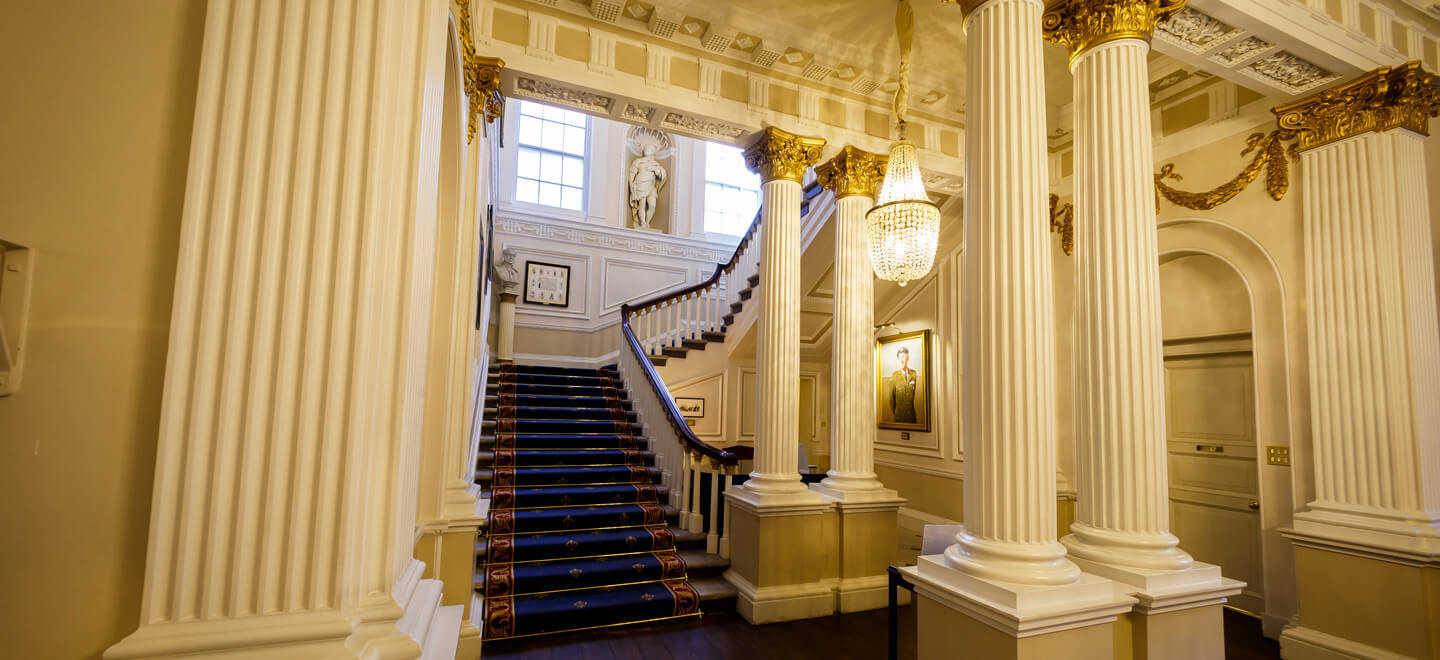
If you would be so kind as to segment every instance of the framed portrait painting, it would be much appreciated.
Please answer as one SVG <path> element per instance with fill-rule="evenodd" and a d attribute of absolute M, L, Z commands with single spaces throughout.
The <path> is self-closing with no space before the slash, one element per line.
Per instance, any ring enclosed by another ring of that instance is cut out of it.
<path fill-rule="evenodd" d="M 541 262 L 527 261 L 525 265 L 525 279 L 524 302 L 559 307 L 568 307 L 568 302 L 570 267 L 566 265 L 551 264 Z"/>
<path fill-rule="evenodd" d="M 929 329 L 879 338 L 876 345 L 876 389 L 877 423 L 878 428 L 928 432 L 931 430 L 930 400 L 930 385 L 932 377 L 930 349 L 931 345 Z"/>

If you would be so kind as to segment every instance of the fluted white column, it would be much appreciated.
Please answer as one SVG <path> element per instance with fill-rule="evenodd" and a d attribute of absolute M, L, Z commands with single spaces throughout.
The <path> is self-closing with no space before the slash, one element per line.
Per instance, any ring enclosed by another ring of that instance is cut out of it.
<path fill-rule="evenodd" d="M 1371 72 L 1346 86 L 1368 100 L 1337 108 L 1313 98 L 1275 109 L 1282 127 L 1299 129 L 1304 206 L 1312 428 L 1314 442 L 1315 500 L 1296 519 L 1295 530 L 1364 546 L 1397 550 L 1433 561 L 1440 552 L 1440 394 L 1440 345 L 1424 148 L 1426 116 L 1440 107 L 1436 81 L 1414 64 Z M 1375 126 L 1378 132 L 1354 133 L 1359 126 Z"/>
<path fill-rule="evenodd" d="M 883 177 L 887 158 L 846 146 L 836 157 L 817 168 L 817 181 L 837 195 L 837 210 L 833 221 L 835 234 L 834 281 L 834 321 L 832 326 L 831 427 L 830 469 L 821 485 L 828 491 L 853 493 L 883 490 L 883 485 L 876 477 L 873 458 L 876 421 L 874 398 L 874 328 L 873 271 L 870 260 L 865 215 L 874 204 L 874 195 Z"/>
<path fill-rule="evenodd" d="M 1040 0 L 991 0 L 973 9 L 966 19 L 967 95 L 967 179 L 961 356 L 966 383 L 961 392 L 963 437 L 966 463 L 963 528 L 945 554 L 946 563 L 961 572 L 981 578 L 1036 585 L 1073 584 L 1081 574 L 1056 539 L 1053 305 L 1048 229 L 1048 178 L 1046 156 Z"/>
<path fill-rule="evenodd" d="M 292 3 L 210 0 L 207 11 L 164 388 L 139 630 L 105 652 L 108 658 L 171 656 L 414 658 L 421 652 L 401 618 L 420 577 L 414 553 L 423 396 L 436 216 L 448 1 L 317 0 Z"/>
<path fill-rule="evenodd" d="M 1071 62 L 1074 79 L 1076 251 L 1075 478 L 1079 496 L 1071 534 L 1062 540 L 1075 557 L 1133 568 L 1179 571 L 1192 565 L 1191 557 L 1178 548 L 1178 539 L 1170 533 L 1165 426 L 1165 403 L 1147 56 L 1150 44 L 1137 37 L 1110 41 L 1082 51 Z"/>
<path fill-rule="evenodd" d="M 825 140 L 792 135 L 771 127 L 745 153 L 746 165 L 762 176 L 762 227 L 760 251 L 760 288 L 757 328 L 757 417 L 754 470 L 743 488 L 758 493 L 784 493 L 806 491 L 798 473 L 799 343 L 801 180 L 806 169 L 817 161 Z"/>

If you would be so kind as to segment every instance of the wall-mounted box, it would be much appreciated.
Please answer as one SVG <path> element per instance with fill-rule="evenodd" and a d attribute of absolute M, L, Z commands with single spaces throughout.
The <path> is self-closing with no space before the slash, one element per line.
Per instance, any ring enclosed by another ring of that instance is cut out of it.
<path fill-rule="evenodd" d="M 35 251 L 25 246 L 0 239 L 0 397 L 15 393 L 19 389 L 25 358 L 29 304 L 35 257 Z"/>

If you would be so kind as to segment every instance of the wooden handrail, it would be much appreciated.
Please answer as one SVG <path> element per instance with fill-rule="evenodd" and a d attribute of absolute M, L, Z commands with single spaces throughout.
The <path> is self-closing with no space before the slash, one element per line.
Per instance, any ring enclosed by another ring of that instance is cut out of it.
<path fill-rule="evenodd" d="M 646 309 L 673 299 L 679 299 L 717 284 L 721 276 L 735 267 L 741 255 L 755 236 L 760 224 L 763 210 L 758 210 L 747 231 L 728 261 L 723 264 L 718 264 L 710 277 L 699 283 L 657 296 L 638 304 L 622 304 L 620 312 L 621 320 L 620 324 L 623 340 L 638 359 L 650 385 L 662 402 L 669 422 L 688 449 L 725 465 L 736 465 L 741 458 L 735 453 L 710 445 L 696 436 L 674 402 L 650 358 L 649 354 L 639 342 L 630 323 L 630 317 L 636 311 Z M 808 212 L 810 202 L 823 190 L 817 183 L 804 187 L 801 209 L 801 216 Z"/>

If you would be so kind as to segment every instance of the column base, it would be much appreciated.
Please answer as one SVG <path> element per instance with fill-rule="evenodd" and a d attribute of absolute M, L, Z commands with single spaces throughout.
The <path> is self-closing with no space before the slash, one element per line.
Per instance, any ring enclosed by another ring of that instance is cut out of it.
<path fill-rule="evenodd" d="M 834 505 L 807 489 L 790 493 L 754 493 L 742 487 L 728 489 L 731 568 L 723 575 L 739 592 L 736 609 L 749 623 L 756 624 L 828 616 L 835 612 L 838 568 L 837 545 L 837 523 Z"/>
<path fill-rule="evenodd" d="M 920 556 L 917 566 L 902 568 L 916 588 L 919 658 L 952 657 L 958 647 L 965 649 L 967 656 L 1001 659 L 1030 660 L 1061 657 L 1077 660 L 1111 660 L 1114 656 L 1114 627 L 1117 616 L 1130 610 L 1136 600 L 1117 593 L 1109 580 L 1084 574 L 1074 584 L 1059 586 L 1035 586 L 1015 584 L 975 577 L 949 567 L 942 555 Z"/>
<path fill-rule="evenodd" d="M 837 610 L 845 614 L 888 607 L 888 577 L 886 570 L 895 560 L 898 544 L 898 509 L 908 501 L 892 490 L 883 488 L 866 490 L 836 490 L 821 484 L 811 484 L 811 490 L 834 502 L 838 515 L 839 581 L 837 587 Z"/>
<path fill-rule="evenodd" d="M 235 657 L 238 652 L 249 658 L 344 657 L 352 655 L 344 645 L 352 630 L 349 621 L 337 610 L 324 611 L 193 622 L 146 624 L 104 652 L 103 657 L 107 660 L 180 656 L 199 658 L 212 657 Z"/>
<path fill-rule="evenodd" d="M 455 656 L 455 660 L 480 660 L 482 652 L 482 637 L 480 629 L 476 627 L 468 615 L 462 623 Z"/>
<path fill-rule="evenodd" d="M 1295 564 L 1299 597 L 1299 616 L 1297 624 L 1283 631 L 1280 638 L 1282 653 L 1287 659 L 1378 658 L 1435 657 L 1435 650 L 1440 648 L 1440 604 L 1433 595 L 1440 592 L 1440 556 L 1418 552 L 1402 552 L 1391 542 L 1381 547 L 1365 546 L 1352 537 L 1345 539 L 1303 531 L 1298 527 L 1280 531 L 1295 544 Z"/>
<path fill-rule="evenodd" d="M 1118 592 L 1134 597 L 1137 601 L 1133 611 L 1118 618 L 1115 643 L 1117 655 L 1135 660 L 1181 658 L 1196 660 L 1224 660 L 1224 643 L 1222 607 L 1228 597 L 1240 592 L 1246 583 L 1222 577 L 1219 566 L 1195 562 L 1188 568 L 1170 571 L 1116 566 L 1074 557 L 1073 561 L 1086 573 L 1111 580 Z"/>
<path fill-rule="evenodd" d="M 1303 539 L 1312 545 L 1324 545 L 1338 550 L 1353 549 L 1363 554 L 1386 555 L 1403 561 L 1440 563 L 1440 521 L 1426 520 L 1389 512 L 1355 511 L 1312 504 L 1310 510 L 1294 514 L 1294 529 L 1281 531 L 1293 540 Z"/>

